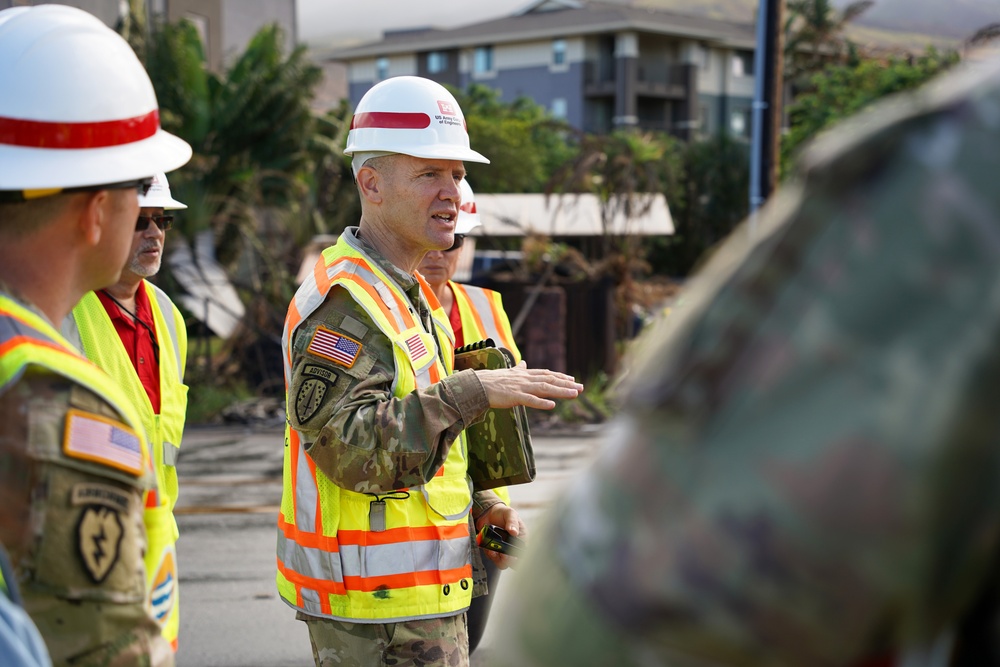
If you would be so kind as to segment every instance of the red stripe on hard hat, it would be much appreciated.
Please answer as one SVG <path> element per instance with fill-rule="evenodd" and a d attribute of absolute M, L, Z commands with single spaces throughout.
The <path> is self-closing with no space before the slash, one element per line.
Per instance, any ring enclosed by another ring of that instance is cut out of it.
<path fill-rule="evenodd" d="M 461 204 L 460 210 L 472 214 L 476 214 L 476 206 L 475 202 L 470 202 Z"/>
<path fill-rule="evenodd" d="M 76 123 L 72 122 L 49 122 L 0 117 L 0 144 L 34 148 L 59 149 L 86 149 L 112 147 L 144 140 L 155 135 L 159 128 L 158 110 L 153 110 L 147 114 L 127 119 L 109 121 Z"/>
<path fill-rule="evenodd" d="M 430 126 L 430 116 L 424 113 L 410 112 L 362 112 L 354 115 L 350 129 L 423 129 Z"/>

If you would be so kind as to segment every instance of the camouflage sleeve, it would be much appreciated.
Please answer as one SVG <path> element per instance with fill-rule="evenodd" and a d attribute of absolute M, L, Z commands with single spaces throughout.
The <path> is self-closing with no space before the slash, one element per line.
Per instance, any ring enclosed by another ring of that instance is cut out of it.
<path fill-rule="evenodd" d="M 97 462 L 102 452 L 89 452 L 75 439 L 86 436 L 91 442 L 103 436 L 85 428 L 125 429 L 115 411 L 91 392 L 51 374 L 29 373 L 0 397 L 0 541 L 7 547 L 19 579 L 25 607 L 44 638 L 54 664 L 173 666 L 173 652 L 146 606 L 146 590 L 143 554 L 146 545 L 141 496 L 147 479 Z"/>
<path fill-rule="evenodd" d="M 625 402 L 600 459 L 559 499 L 533 541 L 497 631 L 511 641 L 504 665 L 732 665 L 736 666 L 855 665 L 881 654 L 920 646 L 955 628 L 980 592 L 995 578 L 1000 532 L 1000 424 L 995 401 L 1000 392 L 1000 245 L 996 224 L 1000 193 L 992 179 L 1000 165 L 1000 76 L 986 95 L 930 115 L 918 108 L 906 124 L 878 127 L 869 115 L 865 141 L 843 146 L 775 200 L 763 218 L 763 237 L 748 245 L 748 230 L 738 228 L 690 289 L 685 308 L 646 336 Z"/>
<path fill-rule="evenodd" d="M 391 342 L 344 289 L 334 288 L 322 306 L 298 328 L 293 345 L 292 372 L 288 398 L 288 417 L 291 425 L 306 435 L 308 454 L 331 480 L 343 488 L 359 492 L 377 493 L 419 485 L 429 480 L 442 465 L 454 441 L 467 425 L 481 419 L 488 406 L 485 389 L 472 371 L 461 372 L 401 398 L 393 397 L 394 362 Z M 350 342 L 347 353 L 325 348 L 318 341 L 340 340 L 341 336 Z"/>
<path fill-rule="evenodd" d="M 481 490 L 473 492 L 473 507 L 471 511 L 473 519 L 477 520 L 492 507 L 497 504 L 508 504 L 493 490 Z"/>

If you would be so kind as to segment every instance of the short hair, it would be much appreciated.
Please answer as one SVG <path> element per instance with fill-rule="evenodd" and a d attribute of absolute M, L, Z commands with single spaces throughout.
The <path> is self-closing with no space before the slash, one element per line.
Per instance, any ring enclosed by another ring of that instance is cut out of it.
<path fill-rule="evenodd" d="M 70 200 L 72 195 L 62 194 L 58 194 L 20 202 L 6 202 L 0 203 L 0 238 L 5 238 L 11 240 L 20 239 L 51 222 L 64 212 Z"/>

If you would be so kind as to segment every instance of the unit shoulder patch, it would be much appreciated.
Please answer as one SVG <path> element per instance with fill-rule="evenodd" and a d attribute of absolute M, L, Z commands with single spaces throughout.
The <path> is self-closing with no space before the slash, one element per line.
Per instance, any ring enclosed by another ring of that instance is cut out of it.
<path fill-rule="evenodd" d="M 325 380 L 315 377 L 310 377 L 301 384 L 295 398 L 295 411 L 299 424 L 305 423 L 315 415 L 324 403 L 328 387 Z"/>
<path fill-rule="evenodd" d="M 347 368 L 352 368 L 363 346 L 361 342 L 320 325 L 314 333 L 307 348 L 306 352 L 331 361 Z"/>
<path fill-rule="evenodd" d="M 83 510 L 77 527 L 78 551 L 86 571 L 95 584 L 100 584 L 105 580 L 119 559 L 124 530 L 120 513 L 103 505 L 90 505 Z"/>
<path fill-rule="evenodd" d="M 64 436 L 63 451 L 69 457 L 100 463 L 118 470 L 137 476 L 143 472 L 143 459 L 140 439 L 137 433 L 120 421 L 92 413 L 71 408 L 67 413 Z"/>

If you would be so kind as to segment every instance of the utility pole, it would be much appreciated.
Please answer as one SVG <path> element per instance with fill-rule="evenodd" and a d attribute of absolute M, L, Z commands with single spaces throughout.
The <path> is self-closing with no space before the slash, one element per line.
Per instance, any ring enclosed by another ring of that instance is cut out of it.
<path fill-rule="evenodd" d="M 780 144 L 783 119 L 782 108 L 784 86 L 783 81 L 784 38 L 783 31 L 785 0 L 760 0 L 757 24 L 757 43 L 754 62 L 755 90 L 753 109 L 750 198 L 751 221 L 749 226 L 752 234 L 755 230 L 755 214 L 777 186 L 780 157 Z"/>

